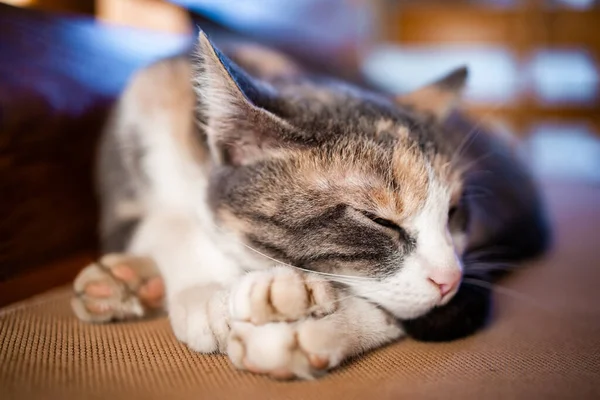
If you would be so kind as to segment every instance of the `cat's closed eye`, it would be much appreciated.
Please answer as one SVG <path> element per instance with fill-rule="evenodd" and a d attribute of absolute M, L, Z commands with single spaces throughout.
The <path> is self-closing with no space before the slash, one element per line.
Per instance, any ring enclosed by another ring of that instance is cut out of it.
<path fill-rule="evenodd" d="M 374 214 L 366 211 L 361 211 L 362 214 L 373 222 L 379 225 L 392 230 L 396 231 L 400 236 L 400 240 L 407 240 L 409 236 L 405 230 L 396 223 L 392 221 L 387 219 L 381 218 Z"/>

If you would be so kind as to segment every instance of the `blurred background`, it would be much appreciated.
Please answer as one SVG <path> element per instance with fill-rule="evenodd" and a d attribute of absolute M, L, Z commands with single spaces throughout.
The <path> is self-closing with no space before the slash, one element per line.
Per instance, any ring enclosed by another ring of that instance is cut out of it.
<path fill-rule="evenodd" d="M 94 144 L 108 107 L 133 71 L 156 59 L 186 50 L 193 43 L 197 25 L 212 35 L 234 36 L 276 47 L 321 72 L 330 73 L 389 92 L 400 93 L 414 89 L 459 66 L 468 65 L 471 72 L 465 107 L 481 124 L 496 123 L 524 138 L 523 152 L 544 182 L 566 181 L 596 186 L 600 183 L 600 74 L 600 0 L 160 0 L 0 0 L 0 192 L 0 209 L 14 210 L 0 221 L 0 283 L 21 270 L 88 248 L 96 241 L 91 232 L 97 218 L 90 175 Z M 79 259 L 50 276 L 58 282 L 67 280 L 82 263 Z M 573 196 L 573 192 L 562 187 L 556 190 L 559 196 Z M 23 297 L 24 293 L 7 295 L 10 285 L 5 285 L 4 296 Z"/>
<path fill-rule="evenodd" d="M 169 33 L 190 33 L 194 24 L 188 10 L 241 34 L 281 45 L 310 45 L 317 42 L 318 55 L 340 56 L 335 53 L 346 52 L 344 62 L 360 63 L 363 70 L 371 79 L 390 90 L 404 90 L 462 63 L 468 63 L 474 71 L 470 96 L 480 106 L 502 103 L 511 113 L 511 119 L 523 123 L 534 115 L 556 115 L 589 118 L 598 96 L 599 79 L 596 62 L 600 49 L 600 0 L 287 0 L 70 0 L 0 0 L 5 3 L 35 9 L 91 16 L 103 22 Z M 526 115 L 516 116 L 517 108 Z"/>
<path fill-rule="evenodd" d="M 471 71 L 467 100 L 470 112 L 485 120 L 503 121 L 506 127 L 521 136 L 536 136 L 530 143 L 534 147 L 541 140 L 557 147 L 564 156 L 566 149 L 592 155 L 589 161 L 576 162 L 570 157 L 549 156 L 542 149 L 535 153 L 534 165 L 541 164 L 555 174 L 590 173 L 600 170 L 600 153 L 593 141 L 594 133 L 600 131 L 600 79 L 598 69 L 600 54 L 600 0 L 261 0 L 0 0 L 16 6 L 55 12 L 86 15 L 104 23 L 164 34 L 163 39 L 153 35 L 152 46 L 144 45 L 146 38 L 134 34 L 120 36 L 118 43 L 134 52 L 160 54 L 171 51 L 181 44 L 173 40 L 172 35 L 191 36 L 196 25 L 214 27 L 280 48 L 308 62 L 349 78 L 359 78 L 385 91 L 402 92 L 413 89 L 460 65 L 467 64 Z M 566 171 L 562 164 L 578 171 Z"/>

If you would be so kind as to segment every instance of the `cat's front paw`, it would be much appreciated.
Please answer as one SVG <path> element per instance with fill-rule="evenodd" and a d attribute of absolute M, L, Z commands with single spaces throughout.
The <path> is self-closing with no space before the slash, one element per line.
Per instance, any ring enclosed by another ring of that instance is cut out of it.
<path fill-rule="evenodd" d="M 154 262 L 148 258 L 125 254 L 106 254 L 98 261 L 90 264 L 80 271 L 73 284 L 75 295 L 71 301 L 72 308 L 79 319 L 88 322 L 102 323 L 106 322 L 140 318 L 158 313 L 162 310 L 165 290 L 163 281 Z"/>
<path fill-rule="evenodd" d="M 342 359 L 344 346 L 343 333 L 335 323 L 338 301 L 336 289 L 330 282 L 317 275 L 299 272 L 289 268 L 278 267 L 265 271 L 252 272 L 243 277 L 231 291 L 230 300 L 231 332 L 228 342 L 227 352 L 235 367 L 257 373 L 266 374 L 279 379 L 301 378 L 308 379 L 321 375 L 330 368 L 337 366 Z"/>
<path fill-rule="evenodd" d="M 264 374 L 276 379 L 312 379 L 325 374 L 328 370 L 337 366 L 346 356 L 348 349 L 348 333 L 343 331 L 343 326 L 327 316 L 323 318 L 309 318 L 295 322 L 279 322 L 262 325 L 256 325 L 246 322 L 233 322 L 228 344 L 227 353 L 231 361 L 237 368 L 260 374 Z"/>
<path fill-rule="evenodd" d="M 247 322 L 257 325 L 273 322 L 287 322 L 296 321 L 307 316 L 322 317 L 335 311 L 337 306 L 336 291 L 330 282 L 317 275 L 298 272 L 290 268 L 277 267 L 269 270 L 252 272 L 244 276 L 232 290 L 230 300 L 230 314 L 233 320 Z"/>

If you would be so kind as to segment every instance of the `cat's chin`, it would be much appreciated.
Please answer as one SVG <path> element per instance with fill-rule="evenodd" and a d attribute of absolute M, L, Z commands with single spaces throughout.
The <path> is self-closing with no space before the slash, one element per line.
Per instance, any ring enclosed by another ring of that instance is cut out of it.
<path fill-rule="evenodd" d="M 449 341 L 469 336 L 485 326 L 489 318 L 491 307 L 491 294 L 489 289 L 467 285 L 463 283 L 456 294 L 447 304 L 434 308 L 426 314 L 416 318 L 404 319 L 402 324 L 407 335 L 417 340 L 434 342 Z"/>
<path fill-rule="evenodd" d="M 371 301 L 386 310 L 399 320 L 415 320 L 428 313 L 434 308 L 438 300 L 434 299 L 429 302 L 418 304 L 414 304 L 410 307 L 406 306 L 406 302 L 399 300 L 392 302 L 386 301 L 382 299 L 368 299 Z M 398 304 L 404 304 L 404 307 L 398 307 Z"/>

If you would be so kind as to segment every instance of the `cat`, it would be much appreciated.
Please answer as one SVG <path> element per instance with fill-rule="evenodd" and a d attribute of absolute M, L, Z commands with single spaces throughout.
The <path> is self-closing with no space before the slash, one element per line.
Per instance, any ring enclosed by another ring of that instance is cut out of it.
<path fill-rule="evenodd" d="M 491 307 L 490 284 L 512 262 L 541 253 L 548 245 L 550 232 L 544 208 L 535 184 L 511 141 L 476 126 L 458 110 L 468 73 L 462 67 L 438 81 L 407 95 L 393 96 L 308 73 L 301 66 L 274 51 L 254 46 L 234 46 L 224 53 L 201 31 L 194 54 L 161 60 L 137 73 L 124 91 L 102 138 L 98 170 L 103 256 L 80 272 L 74 283 L 73 310 L 81 320 L 99 323 L 148 317 L 166 310 L 175 336 L 196 352 L 225 352 L 235 367 L 281 379 L 318 377 L 349 358 L 407 336 L 430 341 L 450 340 L 469 335 L 485 326 Z"/>

